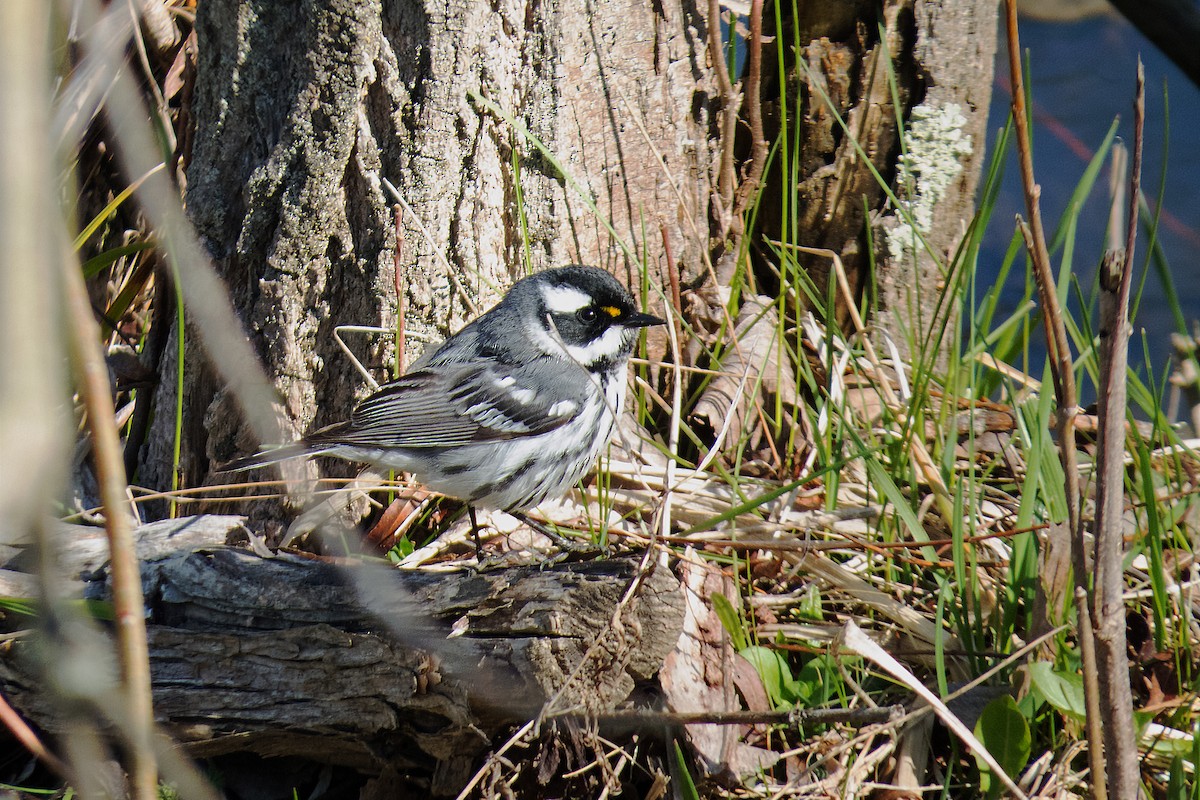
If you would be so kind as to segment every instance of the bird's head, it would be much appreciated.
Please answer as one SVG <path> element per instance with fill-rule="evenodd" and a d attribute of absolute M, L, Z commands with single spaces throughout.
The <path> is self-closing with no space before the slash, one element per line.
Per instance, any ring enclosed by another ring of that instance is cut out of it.
<path fill-rule="evenodd" d="M 599 370 L 625 360 L 631 353 L 638 329 L 663 324 L 664 320 L 641 312 L 629 292 L 609 273 L 595 267 L 569 266 L 539 272 L 515 285 L 504 300 L 504 304 L 512 303 L 523 318 L 524 325 L 535 347 L 545 353 L 555 355 L 565 352 L 568 357 L 589 370 Z"/>

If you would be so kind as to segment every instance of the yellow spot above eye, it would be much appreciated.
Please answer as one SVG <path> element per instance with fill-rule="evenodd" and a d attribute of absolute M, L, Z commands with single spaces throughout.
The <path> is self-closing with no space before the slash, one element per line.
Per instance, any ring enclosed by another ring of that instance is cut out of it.
<path fill-rule="evenodd" d="M 621 316 L 621 311 L 619 308 L 612 306 L 605 306 L 599 309 L 614 319 Z"/>

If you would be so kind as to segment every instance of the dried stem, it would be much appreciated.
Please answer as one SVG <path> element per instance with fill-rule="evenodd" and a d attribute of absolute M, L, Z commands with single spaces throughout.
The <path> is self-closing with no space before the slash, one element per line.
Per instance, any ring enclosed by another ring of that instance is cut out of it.
<path fill-rule="evenodd" d="M 1043 307 L 1043 319 L 1058 410 L 1056 421 L 1058 432 L 1060 460 L 1063 466 L 1073 569 L 1077 584 L 1085 586 L 1087 573 L 1080 508 L 1081 492 L 1075 437 L 1075 417 L 1078 410 L 1072 358 L 1050 262 L 1040 210 L 1040 187 L 1035 181 L 1018 31 L 1016 0 L 1005 0 L 1005 16 L 1012 97 L 1012 114 L 1029 224 L 1018 218 L 1019 228 L 1033 264 L 1039 297 Z M 1084 670 L 1083 676 L 1086 702 L 1091 703 L 1100 691 L 1095 671 Z M 1102 742 L 1089 735 L 1089 749 L 1094 764 L 1103 763 Z M 1091 627 L 1080 624 L 1077 631 L 1081 640 L 1093 635 Z M 1102 798 L 1105 790 L 1100 787 L 1096 796 Z"/>
<path fill-rule="evenodd" d="M 1091 743 L 1104 741 L 1104 721 L 1101 716 L 1099 696 L 1099 692 L 1085 692 L 1086 723 L 1087 739 Z M 1089 768 L 1093 784 L 1093 800 L 1107 800 L 1107 784 L 1099 777 L 1105 774 L 1104 747 L 1089 746 L 1088 751 Z M 1091 636 L 1079 636 L 1079 642 L 1083 674 L 1097 674 L 1095 646 L 1095 638 Z M 1081 630 L 1090 630 L 1092 625 L 1088 602 L 1088 592 L 1082 587 L 1076 587 L 1075 597 L 1078 625 Z"/>
<path fill-rule="evenodd" d="M 81 272 L 74 262 L 64 261 L 63 280 L 68 308 L 66 313 L 72 366 L 86 410 L 96 473 L 102 500 L 109 547 L 113 602 L 124 693 L 130 727 L 126 733 L 130 742 L 129 771 L 135 798 L 152 800 L 156 797 L 157 769 L 152 747 L 153 717 L 144 605 L 141 582 L 126 501 L 127 484 L 119 436 L 114 423 L 114 409 L 106 365 L 98 347 L 99 331 L 94 319 Z"/>
<path fill-rule="evenodd" d="M 1077 406 L 1072 357 L 1059 303 L 1040 211 L 1040 186 L 1036 183 L 1033 170 L 1031 138 L 1028 125 L 1017 22 L 1016 0 L 1005 0 L 1009 63 L 1012 89 L 1012 112 L 1029 224 L 1021 223 L 1021 231 L 1033 262 L 1043 314 L 1055 392 L 1059 410 L 1060 445 L 1064 469 L 1066 473 L 1068 514 L 1073 538 L 1072 556 L 1078 580 L 1086 574 L 1080 526 L 1080 490 L 1076 457 L 1073 419 Z"/>
<path fill-rule="evenodd" d="M 671 320 L 671 324 L 676 325 L 683 317 L 683 307 L 681 291 L 681 282 L 677 266 L 674 261 L 668 232 L 664 223 L 660 225 L 660 234 L 664 243 L 664 252 L 666 257 L 671 304 L 676 316 Z"/>
<path fill-rule="evenodd" d="M 9 704 L 0 694 L 0 724 L 7 728 L 14 738 L 33 755 L 61 776 L 70 775 L 67 767 L 60 759 L 47 749 L 21 716 Z"/>
<path fill-rule="evenodd" d="M 1128 201 L 1129 214 L 1123 252 L 1111 251 L 1105 255 L 1100 274 L 1100 387 L 1098 399 L 1100 423 L 1098 438 L 1094 571 L 1095 575 L 1091 606 L 1091 623 L 1095 638 L 1097 671 L 1100 685 L 1100 716 L 1107 721 L 1103 728 L 1107 785 L 1113 797 L 1136 798 L 1139 785 L 1138 755 L 1131 711 L 1133 705 L 1127 653 L 1123 558 L 1125 423 L 1127 409 L 1126 370 L 1130 327 L 1127 317 L 1137 221 L 1144 122 L 1144 73 L 1139 60 L 1135 104 L 1134 140 Z"/>
<path fill-rule="evenodd" d="M 676 712 L 641 709 L 616 711 L 592 715 L 573 713 L 561 715 L 583 719 L 594 719 L 599 722 L 638 725 L 691 725 L 695 724 L 734 725 L 777 724 L 795 726 L 815 724 L 844 724 L 852 726 L 861 726 L 883 724 L 897 721 L 904 713 L 904 706 L 894 705 L 870 708 L 793 709 L 788 711 L 726 711 Z"/>

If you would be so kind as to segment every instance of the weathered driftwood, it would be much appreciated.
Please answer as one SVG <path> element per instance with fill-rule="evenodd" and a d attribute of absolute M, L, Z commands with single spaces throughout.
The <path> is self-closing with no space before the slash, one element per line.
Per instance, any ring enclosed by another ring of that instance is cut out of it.
<path fill-rule="evenodd" d="M 627 697 L 636 682 L 651 678 L 678 638 L 682 622 L 682 598 L 677 580 L 663 567 L 646 574 L 632 600 L 621 601 L 639 572 L 637 560 L 623 559 L 547 567 L 529 566 L 482 573 L 405 571 L 366 562 L 339 564 L 287 555 L 269 558 L 215 542 L 239 526 L 239 518 L 209 518 L 205 521 L 145 526 L 138 531 L 147 599 L 155 708 L 160 723 L 198 757 L 248 750 L 263 755 L 301 755 L 371 771 L 381 765 L 430 771 L 442 787 L 455 786 L 501 725 L 532 717 L 553 696 L 556 708 L 610 709 Z M 0 650 L 0 692 L 45 730 L 56 731 L 62 721 L 27 654 L 35 645 L 33 637 L 24 637 Z M 102 580 L 102 551 L 79 548 L 69 572 Z M 171 540 L 187 542 L 182 550 L 163 546 Z"/>

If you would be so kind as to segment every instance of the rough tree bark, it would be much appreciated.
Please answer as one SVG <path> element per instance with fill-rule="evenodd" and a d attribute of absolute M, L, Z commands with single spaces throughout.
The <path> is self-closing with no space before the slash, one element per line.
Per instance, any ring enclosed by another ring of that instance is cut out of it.
<path fill-rule="evenodd" d="M 637 285 L 638 268 L 587 206 L 592 201 L 657 281 L 663 247 L 657 229 L 664 222 L 680 266 L 695 273 L 708 239 L 686 222 L 706 219 L 711 151 L 705 21 L 688 2 L 629 0 L 523 8 L 472 1 L 415 3 L 315 0 L 294 4 L 213 0 L 197 7 L 199 59 L 195 99 L 196 135 L 188 172 L 188 208 L 280 393 L 280 412 L 296 434 L 345 415 L 362 386 L 331 336 L 335 324 L 395 326 L 399 284 L 411 337 L 436 340 L 461 326 L 473 306 L 486 308 L 528 265 L 535 269 L 575 262 L 598 263 Z M 189 336 L 182 484 L 203 484 L 212 466 L 254 446 Z M 169 485 L 171 421 L 161 413 L 147 453 L 144 482 Z M 542 152 L 507 121 L 470 99 L 472 91 L 493 102 L 541 142 L 588 197 L 586 202 Z M 393 202 L 381 186 L 383 178 L 395 184 L 413 211 L 402 218 L 401 276 L 395 276 Z M 376 370 L 392 356 L 390 341 L 355 347 Z M 172 408 L 175 380 L 165 379 L 157 407 Z M 167 358 L 162 374 L 174 375 L 173 358 Z"/>
<path fill-rule="evenodd" d="M 331 337 L 335 324 L 395 325 L 399 285 L 412 339 L 438 339 L 456 328 L 525 270 L 576 261 L 596 263 L 632 280 L 638 269 L 583 199 L 580 189 L 657 277 L 664 253 L 656 229 L 664 223 L 686 286 L 703 283 L 716 164 L 714 83 L 704 18 L 691 3 L 633 0 L 539 8 L 532 14 L 476 2 L 414 4 L 315 0 L 294 5 L 214 0 L 198 8 L 199 61 L 195 98 L 196 131 L 188 171 L 188 207 L 279 390 L 281 414 L 296 434 L 344 416 L 363 386 Z M 905 117 L 914 105 L 962 110 L 961 134 L 972 142 L 950 164 L 961 169 L 940 191 L 926 237 L 944 265 L 970 215 L 982 156 L 995 36 L 994 7 L 983 0 L 960 4 L 890 0 L 880 9 L 868 2 L 805 4 L 795 26 L 803 70 L 788 56 L 786 87 L 774 83 L 773 46 L 765 47 L 764 92 L 768 141 L 778 133 L 779 92 L 803 101 L 798 183 L 788 224 L 802 233 L 789 239 L 840 252 L 859 290 L 867 277 L 866 220 L 875 227 L 878 296 L 894 339 L 928 327 L 944 275 L 925 252 L 890 257 L 885 243 L 897 224 L 854 142 L 886 178 L 895 179 L 899 146 L 888 76 L 890 59 Z M 189 336 L 182 484 L 205 483 L 213 465 L 255 446 Z M 169 414 L 159 414 L 146 453 L 142 482 L 166 487 L 173 434 Z M 792 192 L 769 173 L 754 243 L 781 236 L 783 199 Z M 395 183 L 411 209 L 402 221 L 400 276 L 395 275 L 393 201 L 381 188 L 383 178 Z M 390 339 L 352 345 L 377 370 L 390 362 Z M 528 135 L 470 97 L 473 91 L 512 116 Z M 175 381 L 164 379 L 156 407 L 172 408 Z M 821 287 L 829 263 L 806 260 Z M 834 109 L 854 134 L 847 137 L 835 121 Z M 173 347 L 161 374 L 174 375 Z"/>

